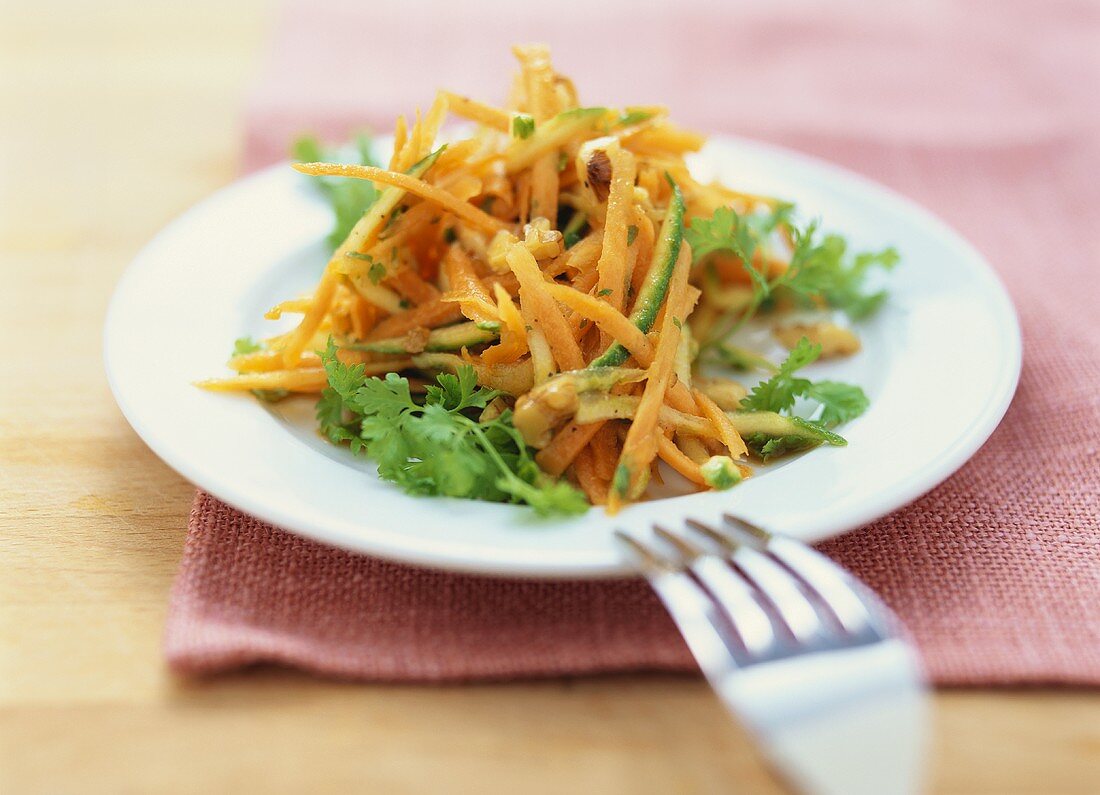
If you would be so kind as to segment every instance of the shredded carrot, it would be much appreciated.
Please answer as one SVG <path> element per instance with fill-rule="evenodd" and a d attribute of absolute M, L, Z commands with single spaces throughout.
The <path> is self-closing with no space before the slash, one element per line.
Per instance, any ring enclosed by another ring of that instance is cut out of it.
<path fill-rule="evenodd" d="M 573 461 L 581 449 L 585 448 L 604 424 L 600 422 L 582 425 L 571 422 L 563 427 L 553 438 L 548 445 L 538 452 L 535 457 L 539 467 L 552 476 L 560 476 Z"/>
<path fill-rule="evenodd" d="M 565 285 L 555 284 L 547 284 L 545 289 L 556 300 L 571 308 L 578 314 L 592 321 L 615 341 L 621 344 L 644 366 L 648 366 L 654 355 L 653 347 L 644 333 L 620 312 L 606 302 Z"/>
<path fill-rule="evenodd" d="M 594 459 L 594 454 L 592 448 L 584 448 L 578 455 L 573 464 L 573 468 L 578 484 L 585 493 L 591 503 L 595 505 L 603 505 L 607 503 L 608 479 L 597 476 Z"/>
<path fill-rule="evenodd" d="M 500 320 L 497 311 L 489 294 L 477 273 L 469 256 L 460 246 L 451 246 L 443 259 L 443 269 L 449 285 L 449 292 L 446 300 L 458 300 L 465 316 L 476 322 L 494 322 Z"/>
<path fill-rule="evenodd" d="M 509 132 L 510 120 L 508 111 L 493 107 L 479 101 L 447 91 L 443 92 L 447 99 L 449 109 L 456 114 L 468 119 L 504 132 Z"/>
<path fill-rule="evenodd" d="M 428 283 L 410 268 L 405 267 L 399 269 L 386 279 L 386 284 L 417 305 L 421 305 L 438 301 L 441 295 L 440 291 L 435 286 Z"/>
<path fill-rule="evenodd" d="M 734 458 L 739 458 L 747 455 L 748 451 L 744 442 L 734 427 L 732 422 L 722 409 L 708 396 L 700 390 L 696 389 L 692 393 L 697 404 L 708 419 L 714 424 L 719 436 L 729 451 L 729 455 Z"/>
<path fill-rule="evenodd" d="M 661 459 L 681 475 L 694 484 L 705 487 L 706 482 L 702 475 L 699 465 L 681 451 L 674 442 L 662 434 L 657 434 L 657 451 Z"/>
<path fill-rule="evenodd" d="M 496 296 L 498 314 L 500 318 L 500 343 L 485 350 L 481 355 L 482 361 L 491 364 L 509 361 L 514 361 L 528 352 L 528 336 L 522 316 L 509 295 L 500 285 L 496 284 L 494 288 Z"/>
<path fill-rule="evenodd" d="M 565 319 L 548 291 L 548 285 L 534 258 L 524 245 L 517 243 L 508 250 L 507 261 L 519 281 L 521 303 L 530 303 L 536 328 L 544 335 L 559 368 L 565 370 L 581 369 L 585 364 L 580 349 L 572 335 Z"/>
<path fill-rule="evenodd" d="M 604 151 L 611 165 L 610 189 L 608 196 L 601 253 L 597 265 L 600 294 L 605 295 L 608 303 L 617 310 L 622 310 L 626 301 L 625 293 L 630 280 L 626 271 L 628 236 L 628 220 L 632 213 L 635 173 L 635 164 L 633 155 L 619 146 L 617 142 L 612 142 Z"/>
<path fill-rule="evenodd" d="M 317 163 L 296 163 L 293 167 L 300 172 L 312 175 L 340 176 L 359 179 L 364 179 L 397 187 L 433 202 L 475 227 L 491 233 L 506 227 L 503 223 L 467 202 L 459 200 L 451 193 L 425 181 L 405 174 L 374 167 L 349 164 Z"/>

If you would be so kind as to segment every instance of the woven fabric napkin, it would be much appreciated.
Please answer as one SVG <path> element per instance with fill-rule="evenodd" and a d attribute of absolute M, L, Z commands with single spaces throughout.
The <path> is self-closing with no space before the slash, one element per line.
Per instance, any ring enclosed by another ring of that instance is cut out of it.
<path fill-rule="evenodd" d="M 544 40 L 554 45 L 558 68 L 576 77 L 586 103 L 669 102 L 676 119 L 703 129 L 756 136 L 826 157 L 896 188 L 931 207 L 977 244 L 1005 280 L 1019 308 L 1026 356 L 1019 391 L 1002 425 L 980 452 L 950 480 L 902 511 L 819 547 L 876 589 L 910 627 L 934 682 L 947 684 L 1100 683 L 1100 180 L 1100 105 L 1093 96 L 1100 79 L 1100 7 L 1086 2 L 869 4 L 780 2 L 741 8 L 703 4 L 554 4 L 516 19 L 515 4 L 401 3 L 389 7 L 301 3 L 286 7 L 265 74 L 248 107 L 246 161 L 250 168 L 282 158 L 289 138 L 306 128 L 334 138 L 365 125 L 387 130 L 395 115 L 427 104 L 437 83 L 474 95 L 498 98 L 512 68 L 506 46 L 513 41 Z M 167 656 L 175 671 L 201 674 L 265 660 L 338 676 L 413 681 L 497 678 L 626 670 L 692 670 L 692 662 L 662 608 L 641 581 L 545 582 L 487 579 L 411 568 L 328 548 L 271 527 L 198 494 L 167 625 Z"/>

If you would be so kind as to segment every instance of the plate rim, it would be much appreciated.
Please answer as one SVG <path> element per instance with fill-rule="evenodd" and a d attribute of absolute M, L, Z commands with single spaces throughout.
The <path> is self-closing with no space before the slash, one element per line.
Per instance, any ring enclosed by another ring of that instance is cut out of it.
<path fill-rule="evenodd" d="M 161 228 L 135 255 L 114 287 L 105 317 L 102 340 L 104 365 L 110 389 L 124 417 L 137 434 L 158 457 L 197 488 L 262 521 L 325 544 L 412 565 L 479 575 L 555 579 L 623 577 L 633 571 L 622 557 L 616 563 L 566 562 L 559 551 L 556 560 L 548 563 L 491 558 L 474 559 L 447 551 L 445 544 L 435 549 L 413 543 L 414 536 L 406 537 L 406 543 L 396 545 L 376 537 L 364 539 L 320 522 L 304 521 L 286 522 L 288 517 L 234 488 L 232 483 L 205 484 L 201 466 L 178 454 L 145 423 L 117 380 L 117 369 L 113 366 L 111 338 L 128 285 L 158 242 L 217 202 L 287 167 L 282 161 L 235 180 L 203 198 Z M 991 289 L 988 294 L 1005 331 L 1003 358 L 992 400 L 987 400 L 966 433 L 944 449 L 941 455 L 890 490 L 866 499 L 851 510 L 845 520 L 809 539 L 814 543 L 857 529 L 905 507 L 951 477 L 984 445 L 1000 423 L 1014 398 L 1022 367 L 1023 345 L 1018 313 L 1005 284 L 985 256 L 958 231 L 926 207 L 887 186 L 829 161 L 775 144 L 737 136 L 720 135 L 708 139 L 718 145 L 765 152 L 835 179 L 854 184 L 862 191 L 883 198 L 908 217 L 914 218 L 966 254 Z"/>

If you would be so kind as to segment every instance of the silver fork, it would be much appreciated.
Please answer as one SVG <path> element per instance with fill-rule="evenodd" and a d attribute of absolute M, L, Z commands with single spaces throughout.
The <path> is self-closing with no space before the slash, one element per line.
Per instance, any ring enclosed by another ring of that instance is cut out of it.
<path fill-rule="evenodd" d="M 767 532 L 739 518 L 726 515 L 722 529 L 691 520 L 678 532 L 656 525 L 651 537 L 617 531 L 676 623 L 709 683 L 727 708 L 755 737 L 778 774 L 794 791 L 822 795 L 901 795 L 920 791 L 928 720 L 925 687 L 914 652 L 900 634 L 898 621 L 869 589 L 827 558 L 791 538 Z"/>

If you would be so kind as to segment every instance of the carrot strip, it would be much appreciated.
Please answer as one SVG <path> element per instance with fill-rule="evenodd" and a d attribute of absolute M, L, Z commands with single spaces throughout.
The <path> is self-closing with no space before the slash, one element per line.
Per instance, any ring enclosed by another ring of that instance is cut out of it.
<path fill-rule="evenodd" d="M 367 337 L 366 341 L 371 341 L 403 335 L 415 328 L 435 328 L 462 320 L 463 316 L 459 304 L 443 301 L 441 298 L 394 315 L 380 322 Z"/>
<path fill-rule="evenodd" d="M 604 150 L 611 164 L 611 180 L 608 198 L 601 252 L 597 265 L 600 293 L 606 294 L 607 300 L 616 310 L 622 310 L 625 304 L 625 294 L 628 281 L 626 270 L 627 259 L 628 221 L 633 203 L 634 182 L 636 171 L 634 157 L 615 142 Z"/>
<path fill-rule="evenodd" d="M 561 475 L 605 423 L 599 422 L 582 425 L 570 422 L 555 435 L 548 445 L 535 455 L 536 463 L 547 473 L 556 477 Z"/>
<path fill-rule="evenodd" d="M 284 369 L 281 350 L 264 350 L 235 356 L 230 359 L 228 366 L 239 373 L 248 373 L 267 372 Z M 311 353 L 306 353 L 301 357 L 299 365 L 303 367 L 315 367 L 319 365 L 318 357 Z"/>
<path fill-rule="evenodd" d="M 452 245 L 442 260 L 443 270 L 449 285 L 449 297 L 444 300 L 453 300 L 458 297 L 464 315 L 475 322 L 495 322 L 499 320 L 499 316 L 491 298 L 482 281 L 475 272 L 471 259 L 460 246 Z"/>
<path fill-rule="evenodd" d="M 501 324 L 500 329 L 500 343 L 484 350 L 481 355 L 482 361 L 488 364 L 514 361 L 529 351 L 526 328 L 522 316 L 509 295 L 500 285 L 496 284 L 494 288 L 497 301 L 497 306 Z"/>
<path fill-rule="evenodd" d="M 699 465 L 693 461 L 679 449 L 675 443 L 662 434 L 658 434 L 657 443 L 657 451 L 660 458 L 672 468 L 688 480 L 697 485 L 707 487 L 706 482 L 702 475 Z"/>
<path fill-rule="evenodd" d="M 536 260 L 521 242 L 510 247 L 506 256 L 507 262 L 519 281 L 521 304 L 530 306 L 535 328 L 544 334 L 560 370 L 571 370 L 584 368 L 583 357 L 566 321 L 547 289 L 549 285 L 538 266 Z"/>
<path fill-rule="evenodd" d="M 594 437 L 589 448 L 592 452 L 597 476 L 608 483 L 613 477 L 619 454 L 619 442 L 616 427 L 610 424 L 605 424 Z"/>
<path fill-rule="evenodd" d="M 302 313 L 307 312 L 311 304 L 311 299 L 307 298 L 284 300 L 269 310 L 264 315 L 264 319 L 275 320 L 280 319 L 283 313 Z"/>
<path fill-rule="evenodd" d="M 653 361 L 654 350 L 646 335 L 624 315 L 606 302 L 565 285 L 550 283 L 545 285 L 548 293 L 556 300 L 566 305 L 576 313 L 592 321 L 612 338 L 623 345 L 638 361 L 644 368 Z"/>
<path fill-rule="evenodd" d="M 402 267 L 388 277 L 385 283 L 406 298 L 419 306 L 440 300 L 441 293 L 437 288 L 427 282 L 409 267 Z"/>
<path fill-rule="evenodd" d="M 467 119 L 504 132 L 509 132 L 510 116 L 506 111 L 486 104 L 468 97 L 456 94 L 449 91 L 441 91 L 447 98 L 449 110 L 454 113 Z"/>
<path fill-rule="evenodd" d="M 631 285 L 633 296 L 638 294 L 651 266 L 652 253 L 655 245 L 655 229 L 652 221 L 639 206 L 634 205 L 632 209 L 632 225 L 638 230 L 635 243 L 637 252 L 635 266 L 631 274 Z"/>
<path fill-rule="evenodd" d="M 504 223 L 439 187 L 409 175 L 375 167 L 350 164 L 316 163 L 297 163 L 292 166 L 301 173 L 318 176 L 322 175 L 337 176 L 368 180 L 400 188 L 437 204 L 478 229 L 491 233 L 507 227 Z"/>
<path fill-rule="evenodd" d="M 591 503 L 595 505 L 603 505 L 607 503 L 608 487 L 608 479 L 598 477 L 594 460 L 594 455 L 591 448 L 583 448 L 573 463 L 573 468 L 578 484 L 585 493 Z"/>
<path fill-rule="evenodd" d="M 692 393 L 698 406 L 706 417 L 713 423 L 718 434 L 732 458 L 740 458 L 747 455 L 747 448 L 743 440 L 736 430 L 728 416 L 709 396 L 699 389 L 694 389 Z"/>

